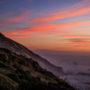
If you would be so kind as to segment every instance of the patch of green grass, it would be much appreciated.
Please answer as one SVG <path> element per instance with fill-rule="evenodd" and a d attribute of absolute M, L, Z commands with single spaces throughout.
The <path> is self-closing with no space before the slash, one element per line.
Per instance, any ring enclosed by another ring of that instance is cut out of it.
<path fill-rule="evenodd" d="M 0 86 L 1 86 L 8 88 L 12 88 L 10 89 L 14 88 L 13 89 L 18 87 L 18 83 L 17 83 L 8 77 L 4 75 L 0 74 Z"/>

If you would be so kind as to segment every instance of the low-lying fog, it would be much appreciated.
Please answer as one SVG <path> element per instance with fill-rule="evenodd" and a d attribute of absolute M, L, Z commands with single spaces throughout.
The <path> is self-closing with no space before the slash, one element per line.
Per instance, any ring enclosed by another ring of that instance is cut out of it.
<path fill-rule="evenodd" d="M 57 66 L 63 67 L 63 69 L 66 74 L 66 75 L 60 77 L 64 79 L 74 86 L 80 90 L 90 90 L 90 53 L 86 53 L 74 52 L 66 52 L 62 51 L 46 50 L 35 50 L 35 52 L 45 58 L 50 62 Z"/>

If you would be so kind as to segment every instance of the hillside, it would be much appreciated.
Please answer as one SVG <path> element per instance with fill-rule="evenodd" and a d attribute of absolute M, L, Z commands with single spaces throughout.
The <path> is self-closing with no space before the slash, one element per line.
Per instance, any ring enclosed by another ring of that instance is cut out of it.
<path fill-rule="evenodd" d="M 33 52 L 22 45 L 18 43 L 13 40 L 12 40 L 9 38 L 8 38 L 1 33 L 0 34 L 0 48 L 5 48 L 19 55 L 20 55 L 24 56 L 28 58 L 32 58 L 34 61 L 38 62 L 39 65 L 43 68 L 49 71 L 58 76 L 64 74 L 64 72 L 62 68 L 63 67 L 58 67 L 48 62 L 49 61 L 45 59 L 38 55 L 34 53 Z"/>
<path fill-rule="evenodd" d="M 35 90 L 33 89 L 42 90 L 75 90 L 74 88 L 69 85 L 64 81 L 60 79 L 59 79 L 51 73 L 40 67 L 37 62 L 33 61 L 32 58 L 29 59 L 21 55 L 18 55 L 6 49 L 2 48 L 0 48 L 0 90 Z"/>

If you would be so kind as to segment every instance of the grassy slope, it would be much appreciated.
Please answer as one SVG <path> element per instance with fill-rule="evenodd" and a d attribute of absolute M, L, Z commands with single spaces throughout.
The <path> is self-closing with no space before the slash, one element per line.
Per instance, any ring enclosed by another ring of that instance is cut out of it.
<path fill-rule="evenodd" d="M 37 62 L 33 61 L 32 59 L 28 59 L 23 56 L 17 55 L 13 53 L 8 50 L 4 49 L 0 49 L 0 90 L 31 90 L 35 89 L 44 90 L 75 90 L 74 88 L 69 85 L 64 81 L 59 79 L 51 73 L 43 69 L 39 66 Z"/>

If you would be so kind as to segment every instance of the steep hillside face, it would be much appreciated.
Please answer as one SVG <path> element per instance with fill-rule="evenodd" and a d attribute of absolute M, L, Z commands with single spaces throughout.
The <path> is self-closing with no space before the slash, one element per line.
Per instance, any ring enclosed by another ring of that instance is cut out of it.
<path fill-rule="evenodd" d="M 22 45 L 6 37 L 2 34 L 0 32 L 0 48 L 4 48 L 8 49 L 13 52 L 19 55 L 22 55 L 28 58 L 32 58 L 35 62 L 36 60 L 42 68 L 46 69 L 54 74 L 58 76 L 64 74 L 63 69 L 60 67 L 55 66 L 52 64 L 48 62 L 48 61 L 34 53 Z"/>
<path fill-rule="evenodd" d="M 18 55 L 6 49 L 2 48 L 0 48 L 0 90 L 35 90 L 33 89 L 38 90 L 75 90 L 74 88 L 69 85 L 64 81 L 60 79 L 59 79 L 51 73 L 40 67 L 37 62 L 33 61 L 33 59 L 31 58 L 27 58 L 21 55 Z"/>

